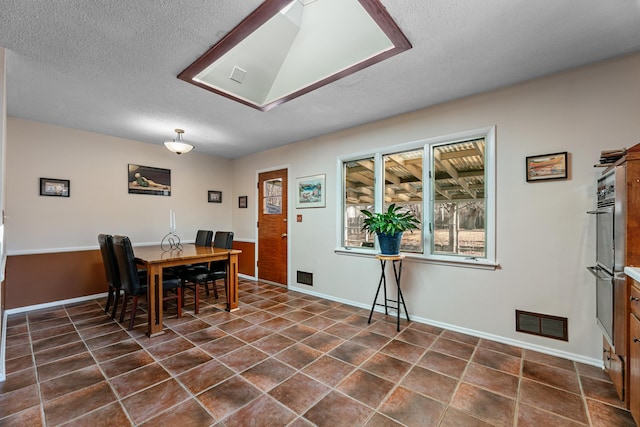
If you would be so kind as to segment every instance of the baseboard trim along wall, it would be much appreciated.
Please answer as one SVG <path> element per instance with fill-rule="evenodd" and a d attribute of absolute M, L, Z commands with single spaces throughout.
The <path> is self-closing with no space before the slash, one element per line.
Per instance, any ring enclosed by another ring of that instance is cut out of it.
<path fill-rule="evenodd" d="M 108 292 L 79 297 L 33 305 L 20 307 L 9 309 L 5 311 L 5 315 L 17 314 L 27 312 L 44 309 L 57 306 L 64 305 L 72 304 L 94 299 L 106 297 L 108 296 Z"/>
<path fill-rule="evenodd" d="M 457 332 L 514 346 L 578 362 L 602 368 L 604 367 L 601 359 L 588 358 L 581 355 L 566 352 L 521 341 L 490 334 L 475 330 L 461 327 L 416 316 L 410 315 L 412 321 Z M 361 308 L 369 310 L 372 309 L 370 305 L 360 303 L 324 294 L 307 289 L 290 286 L 287 289 L 294 291 Z M 384 313 L 383 307 L 376 307 L 373 311 Z M 401 318 L 406 319 L 405 315 L 401 314 Z"/>
<path fill-rule="evenodd" d="M 567 359 L 601 368 L 603 368 L 603 364 L 602 360 L 587 357 L 525 342 L 511 339 L 449 324 L 411 315 L 411 320 L 417 322 L 469 335 L 535 351 L 542 353 Z M 109 294 L 103 293 L 57 301 L 5 310 L 5 318 L 3 324 L 3 340 L 6 336 L 6 320 L 8 315 L 43 309 L 62 305 L 66 305 L 104 297 Z M 302 288 L 288 286 L 289 290 L 298 292 L 353 306 L 365 309 L 370 309 L 371 307 L 365 304 L 332 296 Z M 255 280 L 255 278 L 245 275 L 238 276 L 248 280 Z M 382 313 L 383 309 L 377 306 L 374 311 Z M 0 381 L 2 381 L 2 373 L 0 373 Z M 402 318 L 406 319 L 405 315 L 401 314 Z"/>

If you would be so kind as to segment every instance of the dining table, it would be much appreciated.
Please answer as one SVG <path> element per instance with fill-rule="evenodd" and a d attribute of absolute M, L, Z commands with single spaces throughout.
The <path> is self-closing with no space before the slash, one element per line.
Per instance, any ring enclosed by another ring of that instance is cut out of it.
<path fill-rule="evenodd" d="M 235 311 L 239 309 L 238 302 L 238 255 L 243 251 L 234 249 L 224 249 L 205 246 L 198 246 L 194 244 L 182 244 L 181 247 L 168 250 L 161 245 L 143 246 L 134 247 L 134 255 L 138 264 L 146 268 L 147 272 L 148 327 L 147 336 L 153 337 L 164 333 L 163 324 L 163 306 L 162 301 L 163 289 L 162 285 L 163 269 L 170 267 L 224 260 L 227 260 L 226 301 L 226 311 Z"/>

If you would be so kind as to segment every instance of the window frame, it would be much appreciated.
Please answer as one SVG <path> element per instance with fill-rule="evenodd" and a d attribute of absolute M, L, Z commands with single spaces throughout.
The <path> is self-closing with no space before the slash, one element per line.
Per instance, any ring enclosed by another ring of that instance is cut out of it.
<path fill-rule="evenodd" d="M 362 256 L 375 256 L 379 251 L 377 239 L 374 248 L 357 248 L 344 246 L 345 215 L 346 209 L 344 162 L 374 157 L 374 187 L 375 195 L 374 208 L 377 213 L 382 210 L 384 202 L 384 168 L 383 156 L 391 154 L 419 149 L 423 149 L 423 193 L 422 208 L 423 216 L 421 220 L 423 231 L 423 253 L 401 252 L 406 258 L 419 262 L 489 269 L 494 269 L 498 266 L 496 254 L 496 150 L 495 125 L 486 127 L 409 142 L 341 156 L 337 157 L 337 169 L 341 178 L 337 180 L 337 225 L 336 245 L 335 253 Z M 481 258 L 431 253 L 431 241 L 433 237 L 433 227 L 429 227 L 432 221 L 432 193 L 431 176 L 433 163 L 432 154 L 432 146 L 455 143 L 484 137 L 485 143 L 484 164 L 485 172 L 485 236 L 486 240 L 485 257 Z"/>

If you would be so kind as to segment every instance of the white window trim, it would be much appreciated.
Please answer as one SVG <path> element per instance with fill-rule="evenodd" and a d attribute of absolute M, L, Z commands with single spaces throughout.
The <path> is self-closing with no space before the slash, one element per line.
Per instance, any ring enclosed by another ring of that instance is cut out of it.
<path fill-rule="evenodd" d="M 336 246 L 334 253 L 342 255 L 365 256 L 375 256 L 379 250 L 377 242 L 374 249 L 347 248 L 343 246 L 344 210 L 344 162 L 370 157 L 374 157 L 375 178 L 383 176 L 383 164 L 382 159 L 384 155 L 421 148 L 428 154 L 424 159 L 431 159 L 430 149 L 432 145 L 447 143 L 453 143 L 478 138 L 485 138 L 485 189 L 486 199 L 485 206 L 486 220 L 485 224 L 486 242 L 486 257 L 480 258 L 429 254 L 431 233 L 424 229 L 423 254 L 409 253 L 403 253 L 407 259 L 416 262 L 485 269 L 496 269 L 499 265 L 496 256 L 496 151 L 495 125 L 482 128 L 405 143 L 369 151 L 340 156 L 337 159 L 337 169 L 340 173 L 340 179 L 336 180 L 337 209 Z M 430 204 L 432 187 L 424 184 L 429 182 L 429 176 L 431 165 L 431 161 L 423 166 L 423 222 L 428 224 L 431 220 L 431 213 Z M 375 195 L 383 194 L 383 180 L 375 179 Z M 377 212 L 381 212 L 383 205 L 383 197 L 376 197 L 374 205 Z"/>

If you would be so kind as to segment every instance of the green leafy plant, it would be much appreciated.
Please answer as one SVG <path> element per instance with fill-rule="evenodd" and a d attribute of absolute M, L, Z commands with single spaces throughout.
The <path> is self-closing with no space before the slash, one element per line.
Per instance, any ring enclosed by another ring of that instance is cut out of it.
<path fill-rule="evenodd" d="M 380 213 L 372 213 L 366 209 L 360 211 L 365 217 L 362 227 L 362 230 L 370 233 L 387 234 L 393 235 L 399 232 L 410 231 L 417 229 L 420 222 L 413 212 L 400 212 L 401 207 L 391 203 L 386 212 Z"/>

